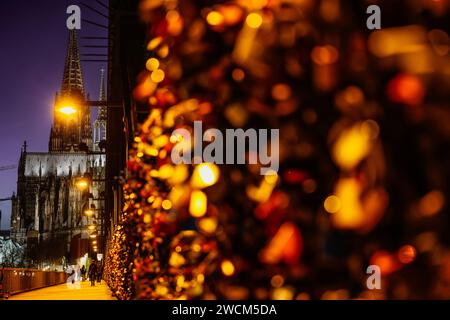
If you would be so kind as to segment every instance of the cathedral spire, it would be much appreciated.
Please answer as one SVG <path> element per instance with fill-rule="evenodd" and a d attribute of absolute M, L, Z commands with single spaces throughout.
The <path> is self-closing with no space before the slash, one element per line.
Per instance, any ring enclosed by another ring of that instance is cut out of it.
<path fill-rule="evenodd" d="M 101 148 L 100 143 L 106 139 L 107 114 L 107 106 L 100 106 L 98 112 L 97 118 L 94 123 L 94 133 L 93 146 L 95 151 L 100 151 Z M 103 68 L 99 71 L 101 72 L 100 83 L 100 90 L 99 101 L 106 101 L 105 80 L 105 71 Z"/>
<path fill-rule="evenodd" d="M 70 93 L 74 91 L 79 91 L 84 97 L 84 90 L 83 77 L 81 68 L 80 55 L 79 50 L 76 30 L 69 30 L 69 38 L 65 64 L 62 84 L 61 91 L 62 95 Z"/>
<path fill-rule="evenodd" d="M 49 148 L 50 152 L 76 152 L 80 151 L 84 152 L 92 149 L 92 132 L 90 107 L 82 103 L 89 98 L 85 94 L 77 36 L 76 30 L 70 30 L 62 84 L 60 93 L 56 95 L 55 99 L 54 114 L 54 120 L 50 135 Z M 65 103 L 75 109 L 75 113 L 69 115 L 65 115 L 60 111 L 60 107 L 64 107 Z"/>
<path fill-rule="evenodd" d="M 105 82 L 105 69 L 103 68 L 99 71 L 101 72 L 100 89 L 99 101 L 106 101 Z M 107 111 L 105 106 L 101 106 L 99 109 L 98 118 L 96 119 L 101 120 L 106 120 L 107 118 Z"/>

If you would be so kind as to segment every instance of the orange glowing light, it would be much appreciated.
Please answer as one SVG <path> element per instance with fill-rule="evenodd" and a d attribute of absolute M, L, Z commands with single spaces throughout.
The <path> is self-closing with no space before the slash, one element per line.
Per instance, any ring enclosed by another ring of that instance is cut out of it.
<path fill-rule="evenodd" d="M 172 207 L 172 202 L 169 200 L 163 200 L 162 203 L 162 208 L 165 210 L 170 210 Z"/>
<path fill-rule="evenodd" d="M 260 27 L 262 25 L 263 21 L 262 16 L 258 13 L 254 12 L 249 14 L 246 19 L 246 24 L 251 28 L 256 29 Z"/>
<path fill-rule="evenodd" d="M 84 212 L 85 215 L 90 216 L 94 214 L 94 210 L 90 209 L 86 209 Z"/>
<path fill-rule="evenodd" d="M 400 266 L 395 258 L 395 256 L 386 251 L 378 251 L 371 257 L 370 264 L 379 266 L 381 271 L 382 276 L 383 275 L 388 275 L 396 271 L 400 268 Z"/>
<path fill-rule="evenodd" d="M 63 106 L 59 108 L 58 107 L 58 112 L 59 112 L 67 116 L 73 115 L 73 114 L 77 113 L 77 109 L 75 107 L 68 105 L 64 106 Z"/>
<path fill-rule="evenodd" d="M 197 190 L 193 190 L 191 194 L 190 202 L 189 207 L 189 211 L 192 216 L 197 218 L 201 217 L 205 215 L 207 210 L 207 198 L 206 194 L 201 191 Z"/>
<path fill-rule="evenodd" d="M 160 63 L 158 59 L 154 58 L 151 58 L 147 60 L 146 64 L 146 68 L 150 71 L 154 71 L 158 69 L 160 65 Z"/>
<path fill-rule="evenodd" d="M 398 258 L 400 262 L 404 264 L 408 264 L 414 261 L 416 257 L 416 250 L 413 246 L 409 245 L 405 245 L 399 249 L 398 254 Z"/>
<path fill-rule="evenodd" d="M 219 177 L 219 169 L 216 164 L 208 163 L 202 163 L 195 167 L 192 177 L 192 186 L 196 188 L 202 188 L 214 185 L 218 181 Z"/>
<path fill-rule="evenodd" d="M 364 158 L 368 156 L 373 146 L 373 133 L 370 126 L 362 122 L 356 124 L 352 127 L 343 131 L 340 135 L 333 147 L 332 152 L 333 159 L 340 168 L 346 170 L 350 170 L 357 166 Z"/>
<path fill-rule="evenodd" d="M 291 222 L 285 222 L 279 229 L 266 247 L 261 251 L 260 256 L 261 259 L 264 263 L 273 264 L 279 263 L 282 259 L 285 263 L 292 264 L 297 263 L 301 255 L 303 248 L 303 240 L 299 229 Z"/>
<path fill-rule="evenodd" d="M 151 75 L 151 80 L 155 82 L 155 83 L 159 83 L 163 81 L 165 77 L 165 74 L 163 70 L 159 69 L 154 71 L 153 71 Z"/>
<path fill-rule="evenodd" d="M 203 218 L 198 221 L 198 225 L 199 229 L 207 233 L 214 233 L 216 230 L 218 225 L 218 221 L 217 218 L 214 218 L 207 217 Z"/>
<path fill-rule="evenodd" d="M 334 195 L 330 195 L 332 196 L 327 197 L 325 201 L 324 202 L 324 207 L 327 212 L 331 213 L 335 213 L 339 211 L 341 207 L 341 203 L 340 198 Z"/>
<path fill-rule="evenodd" d="M 311 53 L 311 57 L 314 63 L 318 64 L 319 65 L 327 65 L 335 63 L 337 61 L 339 57 L 339 53 L 337 49 L 333 46 L 329 45 L 324 45 L 326 46 L 319 46 L 315 47 Z"/>
<path fill-rule="evenodd" d="M 216 11 L 212 11 L 210 12 L 209 12 L 206 18 L 206 19 L 208 23 L 209 24 L 213 26 L 217 26 L 222 24 L 224 20 L 224 18 L 222 14 Z"/>
<path fill-rule="evenodd" d="M 235 81 L 240 82 L 245 79 L 245 74 L 243 70 L 238 68 L 236 69 L 234 69 L 232 73 L 232 77 Z"/>
<path fill-rule="evenodd" d="M 275 85 L 274 85 L 271 92 L 272 96 L 275 100 L 282 101 L 288 100 L 291 97 L 292 91 L 288 84 L 280 83 Z"/>
<path fill-rule="evenodd" d="M 222 260 L 221 267 L 222 273 L 226 276 L 232 276 L 235 272 L 235 268 L 233 264 L 230 260 L 224 260 L 223 262 Z"/>
<path fill-rule="evenodd" d="M 431 216 L 435 215 L 440 212 L 444 205 L 445 199 L 445 198 L 442 192 L 437 190 L 435 190 L 426 194 L 419 202 L 419 209 L 420 213 L 424 216 Z"/>
<path fill-rule="evenodd" d="M 424 86 L 422 82 L 418 77 L 414 75 L 404 74 L 400 74 L 390 81 L 387 89 L 389 98 L 394 102 L 399 103 L 403 103 L 409 105 L 419 105 L 423 100 L 425 95 L 425 91 Z"/>
<path fill-rule="evenodd" d="M 84 190 L 88 188 L 89 184 L 89 180 L 85 178 L 81 178 L 76 181 L 76 187 L 81 190 Z"/>

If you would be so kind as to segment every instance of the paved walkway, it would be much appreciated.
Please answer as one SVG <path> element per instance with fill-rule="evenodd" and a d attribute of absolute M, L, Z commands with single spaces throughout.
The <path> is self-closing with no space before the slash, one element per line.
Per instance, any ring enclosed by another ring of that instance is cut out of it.
<path fill-rule="evenodd" d="M 9 300 L 116 300 L 112 295 L 107 285 L 103 282 L 100 284 L 96 283 L 95 287 L 91 287 L 90 282 L 86 281 L 84 282 L 78 282 L 73 285 L 69 286 L 67 284 L 57 285 L 53 286 L 17 294 L 10 297 Z"/>

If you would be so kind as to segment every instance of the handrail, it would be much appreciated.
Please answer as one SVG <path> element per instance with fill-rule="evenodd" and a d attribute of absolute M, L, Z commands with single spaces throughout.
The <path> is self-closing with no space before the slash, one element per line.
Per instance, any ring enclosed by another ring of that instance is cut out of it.
<path fill-rule="evenodd" d="M 44 271 L 35 269 L 19 268 L 6 268 L 0 269 L 0 273 L 3 272 L 3 279 L 2 283 L 3 287 L 3 292 L 6 292 L 10 294 L 15 294 L 27 291 L 64 283 L 67 279 L 68 275 L 64 272 L 52 271 Z"/>

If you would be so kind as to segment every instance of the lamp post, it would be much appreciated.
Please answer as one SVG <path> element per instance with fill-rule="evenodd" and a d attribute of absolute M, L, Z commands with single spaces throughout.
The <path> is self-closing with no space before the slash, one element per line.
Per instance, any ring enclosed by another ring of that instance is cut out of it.
<path fill-rule="evenodd" d="M 83 210 L 83 214 L 87 217 L 88 221 L 86 228 L 89 235 L 90 241 L 90 247 L 94 253 L 98 253 L 99 246 L 98 245 L 98 236 L 100 236 L 100 240 L 104 242 L 104 211 L 103 207 L 97 208 L 93 203 L 89 205 L 88 201 L 88 207 Z M 75 183 L 76 187 L 81 191 L 88 192 L 93 182 L 106 182 L 106 179 L 93 179 L 85 175 L 82 177 L 77 179 Z M 100 201 L 105 199 L 103 198 L 95 198 L 91 195 L 89 198 L 89 202 L 91 200 Z M 100 228 L 97 222 L 98 220 L 100 223 Z M 99 243 L 103 245 L 103 242 Z"/>
<path fill-rule="evenodd" d="M 58 103 L 58 107 L 56 109 L 61 116 L 69 118 L 80 115 L 80 111 L 83 106 L 92 107 L 105 107 L 109 109 L 114 108 L 122 108 L 121 104 L 104 101 L 92 101 L 81 99 L 71 99 L 65 98 Z M 94 204 L 92 204 L 82 212 L 89 218 L 88 222 L 92 218 L 100 221 L 100 229 L 98 229 L 97 225 L 89 224 L 87 228 L 90 234 L 89 236 L 92 242 L 91 244 L 94 252 L 98 253 L 98 244 L 100 244 L 104 249 L 105 241 L 105 218 L 104 205 L 100 208 L 96 208 Z M 88 177 L 80 177 L 75 183 L 77 188 L 82 191 L 88 191 L 90 188 L 93 182 L 101 182 L 106 183 L 106 179 L 92 179 Z M 97 235 L 100 232 L 102 242 L 98 243 Z M 106 198 L 98 198 L 94 200 L 104 200 Z M 96 214 L 97 211 L 100 211 L 99 215 Z"/>

